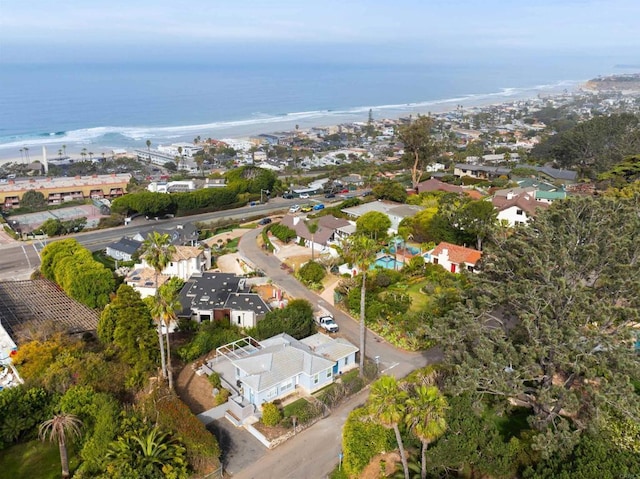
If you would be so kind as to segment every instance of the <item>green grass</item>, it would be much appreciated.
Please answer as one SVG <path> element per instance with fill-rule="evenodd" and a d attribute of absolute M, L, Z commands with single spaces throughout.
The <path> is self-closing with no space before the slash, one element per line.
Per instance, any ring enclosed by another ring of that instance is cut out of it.
<path fill-rule="evenodd" d="M 283 416 L 286 417 L 297 416 L 309 406 L 309 402 L 303 398 L 297 400 L 283 407 Z"/>
<path fill-rule="evenodd" d="M 42 442 L 37 440 L 16 445 L 2 451 L 0 455 L 0 469 L 2 477 L 13 478 L 48 479 L 58 479 L 61 475 L 61 470 L 59 449 L 56 444 Z M 76 451 L 70 448 L 69 452 L 70 470 L 72 474 L 79 464 Z"/>
<path fill-rule="evenodd" d="M 410 285 L 405 292 L 410 296 L 411 300 L 411 304 L 410 311 L 414 312 L 424 310 L 429 303 L 429 296 L 420 290 L 426 285 L 427 281 L 422 281 L 417 283 Z"/>

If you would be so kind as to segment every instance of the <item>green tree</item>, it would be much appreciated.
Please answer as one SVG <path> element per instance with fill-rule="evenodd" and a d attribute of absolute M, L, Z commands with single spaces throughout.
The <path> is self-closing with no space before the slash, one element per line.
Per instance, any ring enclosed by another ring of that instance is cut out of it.
<path fill-rule="evenodd" d="M 579 197 L 555 203 L 533 221 L 530 227 L 517 229 L 495 252 L 489 249 L 482 261 L 483 272 L 474 282 L 468 299 L 447 316 L 434 319 L 434 334 L 444 351 L 446 363 L 458 373 L 451 380 L 450 387 L 453 392 L 472 391 L 518 402 L 531 409 L 530 423 L 542 434 L 536 447 L 546 448 L 561 447 L 574 438 L 570 430 L 587 428 L 606 404 L 624 416 L 637 416 L 640 410 L 631 381 L 640 377 L 640 367 L 633 346 L 636 335 L 632 326 L 638 323 L 640 307 L 640 269 L 637 264 L 640 253 L 640 242 L 634 239 L 640 230 L 640 196 L 626 200 L 620 199 Z"/>
<path fill-rule="evenodd" d="M 368 269 L 374 260 L 378 247 L 375 241 L 365 236 L 357 235 L 352 235 L 345 240 L 340 248 L 340 252 L 347 262 L 356 265 L 362 277 L 360 304 L 359 334 L 360 338 L 359 365 L 360 376 L 364 377 L 365 344 L 366 326 L 365 322 L 366 302 L 366 281 Z"/>
<path fill-rule="evenodd" d="M 149 164 L 151 161 L 151 155 L 150 150 L 151 144 L 151 140 L 147 139 L 146 141 L 146 145 L 148 150 L 148 158 Z"/>
<path fill-rule="evenodd" d="M 62 478 L 68 478 L 70 474 L 69 471 L 68 454 L 66 445 L 67 437 L 80 436 L 82 423 L 77 416 L 62 413 L 56 415 L 51 419 L 45 421 L 40 425 L 39 432 L 39 436 L 42 441 L 49 440 L 52 442 L 57 442 L 59 447 L 62 473 Z"/>
<path fill-rule="evenodd" d="M 391 220 L 386 214 L 376 211 L 369 211 L 358 218 L 356 222 L 356 231 L 357 233 L 368 237 L 376 241 L 384 241 L 387 237 L 388 230 L 391 226 Z"/>
<path fill-rule="evenodd" d="M 371 193 L 378 199 L 388 200 L 403 203 L 407 201 L 407 192 L 403 184 L 392 180 L 384 180 L 374 185 Z"/>
<path fill-rule="evenodd" d="M 298 274 L 299 278 L 306 284 L 314 284 L 321 283 L 324 278 L 326 274 L 325 268 L 319 263 L 312 261 L 306 263 L 299 269 Z"/>
<path fill-rule="evenodd" d="M 399 425 L 405 420 L 407 393 L 401 389 L 396 379 L 393 376 L 383 375 L 371 385 L 368 407 L 373 421 L 393 430 L 395 434 L 397 443 L 399 449 L 404 472 L 405 479 L 409 479 L 409 475 L 408 464 L 403 442 L 400 432 Z"/>
<path fill-rule="evenodd" d="M 405 158 L 411 170 L 411 175 L 412 187 L 416 189 L 424 171 L 429 164 L 433 162 L 434 158 L 440 151 L 440 147 L 431 134 L 431 130 L 433 127 L 433 120 L 427 116 L 419 116 L 416 120 L 408 124 L 400 126 L 397 133 L 400 140 L 403 143 L 405 152 Z"/>
<path fill-rule="evenodd" d="M 301 299 L 294 299 L 289 302 L 285 308 L 272 310 L 266 314 L 264 319 L 258 322 L 254 333 L 252 330 L 249 335 L 257 337 L 257 339 L 265 339 L 282 333 L 286 333 L 297 339 L 301 339 L 310 335 L 315 331 L 315 327 L 313 317 L 313 307 L 308 301 Z"/>
<path fill-rule="evenodd" d="M 154 231 L 149 234 L 147 238 L 143 243 L 140 252 L 144 260 L 155 272 L 155 299 L 157 304 L 160 300 L 159 295 L 160 292 L 158 283 L 160 274 L 168 265 L 176 250 L 175 246 L 171 244 L 169 235 L 159 233 Z M 163 341 L 162 322 L 160 318 L 155 318 L 157 322 L 158 339 L 160 346 L 162 375 L 166 378 L 168 375 Z"/>
<path fill-rule="evenodd" d="M 490 201 L 482 200 L 469 200 L 463 202 L 453 214 L 453 222 L 458 229 L 465 233 L 476 236 L 476 248 L 480 251 L 482 251 L 484 239 L 491 235 L 497 225 L 497 211 Z"/>
<path fill-rule="evenodd" d="M 27 190 L 24 194 L 20 200 L 20 206 L 25 208 L 32 209 L 36 209 L 46 207 L 47 203 L 46 199 L 43 194 L 39 191 L 33 190 Z"/>
<path fill-rule="evenodd" d="M 414 386 L 406 403 L 407 412 L 405 420 L 410 429 L 421 441 L 421 479 L 426 479 L 426 452 L 429 445 L 445 433 L 447 427 L 446 422 L 445 415 L 447 408 L 447 401 L 436 386 L 428 386 L 424 384 Z"/>
<path fill-rule="evenodd" d="M 130 286 L 124 284 L 119 287 L 113 300 L 102 312 L 98 325 L 98 335 L 101 341 L 106 344 L 112 343 L 118 350 L 121 360 L 133 368 L 131 375 L 131 381 L 139 384 L 142 374 L 157 364 L 158 351 L 153 322 L 149 310 L 136 291 Z"/>

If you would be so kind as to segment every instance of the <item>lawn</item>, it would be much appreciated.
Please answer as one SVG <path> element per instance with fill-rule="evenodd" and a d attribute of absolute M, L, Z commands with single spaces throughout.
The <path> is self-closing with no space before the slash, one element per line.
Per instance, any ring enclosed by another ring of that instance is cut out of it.
<path fill-rule="evenodd" d="M 13 478 L 48 479 L 58 479 L 61 475 L 61 470 L 59 450 L 58 445 L 48 442 L 46 443 L 36 440 L 16 445 L 2 451 L 0 455 L 0 469 L 2 477 Z M 72 474 L 79 464 L 75 451 L 70 448 L 69 452 L 70 464 L 70 470 Z"/>
<path fill-rule="evenodd" d="M 396 285 L 392 286 L 389 290 L 397 290 L 408 295 L 411 299 L 411 305 L 409 311 L 412 312 L 420 311 L 425 309 L 429 303 L 429 296 L 422 291 L 421 290 L 428 282 L 423 280 L 409 285 L 408 287 L 404 285 L 400 288 Z"/>

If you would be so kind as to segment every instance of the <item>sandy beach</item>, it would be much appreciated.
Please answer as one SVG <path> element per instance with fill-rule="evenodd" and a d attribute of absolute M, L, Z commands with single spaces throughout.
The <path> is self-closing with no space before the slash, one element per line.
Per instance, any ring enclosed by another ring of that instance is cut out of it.
<path fill-rule="evenodd" d="M 315 127 L 324 127 L 353 122 L 365 122 L 368 117 L 368 108 L 364 107 L 342 112 L 334 112 L 324 115 L 320 111 L 315 115 L 300 118 L 283 116 L 279 118 L 271 118 L 263 123 L 256 121 L 221 123 L 212 128 L 207 128 L 205 124 L 174 128 L 182 130 L 182 135 L 169 135 L 165 138 L 150 138 L 153 146 L 164 145 L 177 142 L 192 142 L 194 137 L 221 139 L 226 138 L 242 139 L 259 134 L 293 130 L 297 127 L 303 130 Z M 103 144 L 91 141 L 73 142 L 63 137 L 55 137 L 55 139 L 39 139 L 36 144 L 31 143 L 22 145 L 15 144 L 10 147 L 0 145 L 0 164 L 13 162 L 26 163 L 26 157 L 20 155 L 20 148 L 25 146 L 29 148 L 30 161 L 43 160 L 42 146 L 46 146 L 48 159 L 56 158 L 63 145 L 66 145 L 66 155 L 80 159 L 82 150 L 93 152 L 94 157 L 110 156 L 113 149 L 124 149 L 131 153 L 135 148 L 146 149 L 146 138 L 133 139 L 127 144 Z M 535 98 L 531 92 L 503 92 L 494 94 L 432 101 L 403 105 L 393 105 L 371 108 L 374 118 L 378 120 L 385 119 L 396 119 L 412 115 L 445 113 L 455 109 L 460 105 L 467 110 Z M 567 89 L 557 86 L 544 91 L 535 90 L 537 95 L 550 96 L 563 93 Z M 570 90 L 575 91 L 577 84 Z"/>

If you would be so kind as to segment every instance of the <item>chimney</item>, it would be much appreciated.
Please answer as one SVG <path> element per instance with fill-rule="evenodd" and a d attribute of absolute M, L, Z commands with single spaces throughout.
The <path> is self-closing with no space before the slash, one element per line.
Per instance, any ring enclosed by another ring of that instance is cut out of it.
<path fill-rule="evenodd" d="M 514 195 L 511 191 L 507 193 L 506 198 L 508 200 L 509 200 L 513 199 Z"/>

